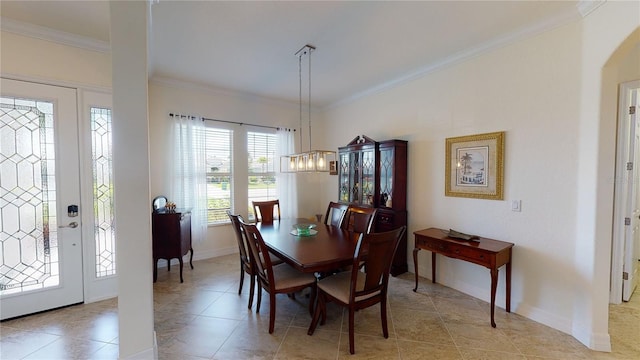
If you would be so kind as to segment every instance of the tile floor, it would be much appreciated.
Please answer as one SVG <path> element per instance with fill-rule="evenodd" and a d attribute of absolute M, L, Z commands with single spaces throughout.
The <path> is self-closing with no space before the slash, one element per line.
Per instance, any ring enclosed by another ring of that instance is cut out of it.
<path fill-rule="evenodd" d="M 349 355 L 346 315 L 336 305 L 330 305 L 326 325 L 318 327 L 313 336 L 306 335 L 310 319 L 307 309 L 307 298 L 299 295 L 294 300 L 282 295 L 277 298 L 276 328 L 273 335 L 268 334 L 269 305 L 268 297 L 264 296 L 260 315 L 247 309 L 248 285 L 246 280 L 242 296 L 237 295 L 239 268 L 236 254 L 195 262 L 195 270 L 185 269 L 185 282 L 180 285 L 177 271 L 167 272 L 162 268 L 154 288 L 155 317 L 159 359 L 427 359 L 640 359 L 640 294 L 636 294 L 632 302 L 610 307 L 610 331 L 613 350 L 610 354 L 591 351 L 570 336 L 515 314 L 507 314 L 501 308 L 496 309 L 497 328 L 491 328 L 489 322 L 489 304 L 422 278 L 418 293 L 414 293 L 412 274 L 407 273 L 391 280 L 389 300 L 389 339 L 383 339 L 379 318 L 379 306 L 356 312 L 356 355 Z M 117 302 L 112 299 L 95 303 L 74 306 L 0 323 L 0 359 L 118 359 Z"/>

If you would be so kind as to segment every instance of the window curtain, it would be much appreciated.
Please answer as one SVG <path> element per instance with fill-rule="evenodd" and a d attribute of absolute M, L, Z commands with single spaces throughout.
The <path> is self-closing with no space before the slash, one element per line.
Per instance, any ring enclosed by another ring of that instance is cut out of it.
<path fill-rule="evenodd" d="M 298 215 L 297 183 L 295 173 L 286 173 L 280 172 L 278 168 L 276 177 L 277 191 L 281 208 L 281 216 L 284 218 L 291 218 L 299 216 Z M 278 146 L 276 155 L 279 163 L 281 156 L 288 155 L 295 152 L 295 146 L 294 133 L 292 130 L 284 128 L 278 128 L 277 133 L 277 142 Z"/>
<path fill-rule="evenodd" d="M 171 128 L 173 131 L 171 144 L 173 145 L 171 167 L 172 191 L 169 201 L 173 201 L 178 208 L 191 209 L 192 242 L 201 243 L 206 239 L 207 223 L 206 171 L 205 144 L 205 135 L 203 119 L 197 117 L 172 114 L 170 118 L 172 124 Z"/>

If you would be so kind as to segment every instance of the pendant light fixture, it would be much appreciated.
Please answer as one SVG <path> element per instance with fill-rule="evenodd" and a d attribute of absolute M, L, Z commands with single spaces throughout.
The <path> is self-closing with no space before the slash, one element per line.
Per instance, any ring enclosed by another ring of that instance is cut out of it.
<path fill-rule="evenodd" d="M 317 48 L 307 44 L 294 54 L 298 57 L 299 71 L 299 97 L 300 145 L 302 149 L 302 133 L 303 109 L 303 93 L 302 68 L 303 58 L 307 56 L 308 62 L 308 101 L 307 105 L 308 111 L 307 115 L 308 119 L 309 151 L 283 156 L 281 158 L 281 172 L 329 172 L 330 162 L 336 160 L 336 152 L 327 150 L 312 150 L 311 143 L 312 138 L 311 129 L 311 53 Z"/>

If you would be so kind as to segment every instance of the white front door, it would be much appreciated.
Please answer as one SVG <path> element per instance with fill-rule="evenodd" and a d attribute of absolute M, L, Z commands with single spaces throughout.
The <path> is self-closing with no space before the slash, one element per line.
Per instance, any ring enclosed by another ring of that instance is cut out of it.
<path fill-rule="evenodd" d="M 629 121 L 629 155 L 628 159 L 629 167 L 627 183 L 628 189 L 628 204 L 626 213 L 629 224 L 625 226 L 625 249 L 623 271 L 623 301 L 629 301 L 633 293 L 637 286 L 640 275 L 638 272 L 638 265 L 639 259 L 637 253 L 638 245 L 640 242 L 640 199 L 637 199 L 640 195 L 639 185 L 640 177 L 640 121 L 638 121 L 638 111 L 640 111 L 638 104 L 638 98 L 640 89 L 636 88 L 630 92 Z"/>
<path fill-rule="evenodd" d="M 4 79 L 0 79 L 0 280 L 0 320 L 67 305 L 83 302 L 82 232 L 80 200 L 77 99 L 75 89 Z"/>

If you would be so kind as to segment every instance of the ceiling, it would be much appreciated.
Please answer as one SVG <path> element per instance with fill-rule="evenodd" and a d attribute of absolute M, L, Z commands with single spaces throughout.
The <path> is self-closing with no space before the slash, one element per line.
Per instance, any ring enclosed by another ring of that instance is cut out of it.
<path fill-rule="evenodd" d="M 151 2 L 150 74 L 152 78 L 179 80 L 228 91 L 297 103 L 299 94 L 298 61 L 295 53 L 307 43 L 318 48 L 312 54 L 312 103 L 314 107 L 323 107 L 349 100 L 416 77 L 452 62 L 462 60 L 478 53 L 568 22 L 578 17 L 578 1 L 260 1 L 172 1 L 159 0 Z M 3 22 L 27 23 L 109 44 L 109 4 L 104 1 L 4 1 L 0 1 L 0 12 Z"/>

